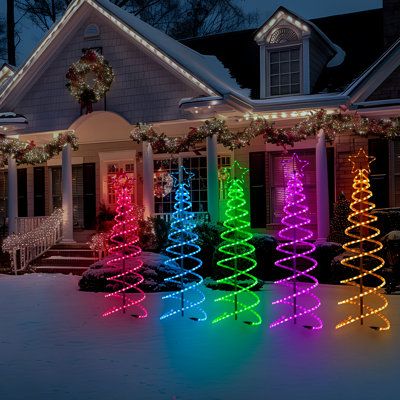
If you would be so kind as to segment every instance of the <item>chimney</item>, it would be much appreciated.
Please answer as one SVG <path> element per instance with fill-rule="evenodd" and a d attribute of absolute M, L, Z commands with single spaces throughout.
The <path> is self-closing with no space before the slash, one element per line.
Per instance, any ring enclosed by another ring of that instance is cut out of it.
<path fill-rule="evenodd" d="M 385 48 L 390 47 L 396 40 L 400 38 L 400 0 L 383 0 L 383 11 L 384 33 L 384 42 Z"/>

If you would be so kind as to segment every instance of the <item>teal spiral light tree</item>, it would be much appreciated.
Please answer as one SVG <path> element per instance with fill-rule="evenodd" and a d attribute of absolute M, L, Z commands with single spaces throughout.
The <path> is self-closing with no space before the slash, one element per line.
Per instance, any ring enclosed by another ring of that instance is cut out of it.
<path fill-rule="evenodd" d="M 219 279 L 216 283 L 226 285 L 231 288 L 231 291 L 215 300 L 217 302 L 222 302 L 230 304 L 230 308 L 214 319 L 213 324 L 231 317 L 237 320 L 239 315 L 246 314 L 252 318 L 243 321 L 250 325 L 257 325 L 261 324 L 262 320 L 256 309 L 260 301 L 258 296 L 252 289 L 257 285 L 258 281 L 250 272 L 258 265 L 254 257 L 255 247 L 249 243 L 253 236 L 249 231 L 250 223 L 248 218 L 249 212 L 245 209 L 246 203 L 243 190 L 244 182 L 244 178 L 250 169 L 241 166 L 236 160 L 230 168 L 225 168 L 224 172 L 228 177 L 228 198 L 227 207 L 224 224 L 225 230 L 221 235 L 222 243 L 217 250 L 223 254 L 224 258 L 217 262 L 218 267 L 226 269 L 230 276 Z"/>
<path fill-rule="evenodd" d="M 198 321 L 203 321 L 207 319 L 207 315 L 201 307 L 201 304 L 205 301 L 205 297 L 200 289 L 203 279 L 196 271 L 201 267 L 202 261 L 194 255 L 200 252 L 200 247 L 195 243 L 198 239 L 198 235 L 193 231 L 196 225 L 194 218 L 194 214 L 191 210 L 192 206 L 189 190 L 193 173 L 180 166 L 178 172 L 172 173 L 176 189 L 175 196 L 175 211 L 172 216 L 171 229 L 168 237 L 171 244 L 166 250 L 170 258 L 164 263 L 168 266 L 173 267 L 177 264 L 180 266 L 181 272 L 171 277 L 166 278 L 164 281 L 177 284 L 181 289 L 161 297 L 165 300 L 173 300 L 174 307 L 162 315 L 160 319 L 164 319 L 179 314 L 183 317 L 188 310 L 191 313 L 190 318 Z"/>

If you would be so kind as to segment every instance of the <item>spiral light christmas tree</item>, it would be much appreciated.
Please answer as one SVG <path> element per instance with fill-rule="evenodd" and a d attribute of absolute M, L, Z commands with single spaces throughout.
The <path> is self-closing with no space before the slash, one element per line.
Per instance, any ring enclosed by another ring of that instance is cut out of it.
<path fill-rule="evenodd" d="M 138 273 L 143 263 L 138 257 L 141 253 L 141 249 L 137 244 L 139 238 L 137 234 L 138 228 L 137 212 L 134 209 L 132 202 L 131 195 L 133 187 L 133 179 L 129 178 L 125 172 L 119 170 L 114 179 L 114 186 L 116 193 L 117 206 L 116 209 L 115 223 L 112 229 L 111 238 L 112 245 L 109 250 L 112 259 L 106 263 L 109 266 L 113 266 L 117 268 L 121 268 L 121 272 L 107 279 L 116 283 L 119 288 L 114 292 L 106 295 L 105 298 L 112 297 L 121 301 L 121 305 L 116 305 L 102 315 L 108 316 L 119 311 L 125 313 L 128 308 L 136 306 L 138 312 L 133 315 L 138 318 L 143 318 L 147 316 L 147 310 L 140 304 L 145 298 L 145 293 L 138 287 L 144 280 L 143 276 Z M 138 293 L 126 293 L 133 290 Z"/>
<path fill-rule="evenodd" d="M 215 300 L 217 302 L 226 302 L 234 306 L 230 310 L 225 312 L 213 320 L 213 324 L 232 316 L 236 321 L 239 314 L 248 313 L 252 318 L 243 322 L 251 325 L 258 325 L 263 321 L 255 309 L 260 302 L 258 295 L 250 289 L 257 285 L 258 281 L 250 272 L 256 267 L 257 263 L 254 258 L 255 247 L 248 242 L 254 236 L 248 230 L 250 223 L 248 219 L 248 211 L 244 208 L 246 204 L 243 191 L 244 177 L 248 172 L 248 168 L 241 167 L 236 160 L 231 167 L 224 170 L 228 177 L 228 196 L 227 209 L 225 214 L 226 218 L 224 222 L 225 231 L 221 234 L 222 242 L 218 250 L 226 257 L 216 263 L 218 266 L 228 270 L 232 275 L 218 280 L 219 284 L 229 285 L 232 289 L 229 293 L 220 297 Z"/>
<path fill-rule="evenodd" d="M 293 311 L 283 315 L 274 322 L 270 324 L 270 328 L 292 321 L 296 324 L 299 317 L 309 317 L 313 323 L 302 326 L 313 330 L 321 329 L 323 325 L 321 320 L 315 313 L 321 304 L 319 299 L 313 292 L 318 285 L 318 280 L 310 274 L 317 266 L 316 260 L 309 255 L 315 250 L 315 245 L 307 241 L 312 238 L 313 232 L 306 227 L 310 222 L 308 215 L 309 209 L 305 203 L 306 199 L 302 182 L 304 175 L 303 169 L 308 165 L 307 161 L 299 159 L 298 154 L 293 154 L 291 160 L 284 160 L 283 165 L 286 181 L 284 215 L 281 222 L 284 227 L 280 230 L 279 235 L 283 242 L 276 247 L 278 251 L 285 254 L 285 257 L 275 262 L 276 266 L 292 273 L 289 277 L 276 281 L 275 284 L 289 289 L 291 293 L 273 302 L 272 304 L 281 304 L 289 307 Z M 301 299 L 306 301 L 307 306 L 298 304 Z M 310 282 L 304 285 L 303 281 Z M 302 282 L 298 282 L 300 277 Z"/>
<path fill-rule="evenodd" d="M 172 173 L 176 187 L 174 207 L 175 211 L 172 216 L 171 229 L 168 238 L 172 244 L 166 249 L 170 257 L 165 263 L 168 266 L 175 267 L 177 263 L 180 266 L 181 272 L 171 277 L 166 278 L 165 281 L 177 284 L 181 289 L 177 291 L 166 295 L 161 298 L 172 300 L 179 304 L 161 316 L 161 320 L 179 314 L 183 317 L 186 311 L 190 311 L 190 318 L 199 321 L 207 320 L 207 316 L 200 306 L 206 298 L 200 289 L 203 279 L 196 271 L 201 267 L 202 261 L 194 256 L 200 252 L 200 247 L 195 243 L 198 239 L 198 235 L 193 232 L 196 225 L 194 218 L 194 214 L 191 210 L 192 206 L 189 190 L 193 173 L 180 166 L 178 172 Z"/>
<path fill-rule="evenodd" d="M 390 330 L 390 322 L 381 312 L 389 305 L 385 296 L 378 291 L 386 285 L 385 279 L 376 272 L 384 266 L 384 260 L 376 254 L 384 247 L 376 238 L 380 233 L 379 229 L 370 225 L 377 221 L 377 217 L 369 213 L 376 207 L 374 203 L 368 201 L 372 196 L 369 180 L 370 164 L 376 158 L 367 156 L 364 150 L 360 149 L 356 155 L 350 156 L 349 160 L 352 164 L 352 171 L 354 175 L 352 201 L 350 206 L 351 212 L 348 219 L 351 224 L 345 231 L 346 235 L 352 240 L 343 245 L 343 249 L 351 255 L 341 261 L 342 265 L 357 271 L 354 277 L 340 281 L 341 283 L 350 285 L 359 289 L 357 294 L 337 303 L 340 304 L 349 304 L 358 306 L 359 311 L 358 315 L 351 315 L 337 325 L 337 329 L 357 321 L 363 324 L 365 318 L 376 315 L 383 324 L 379 326 L 370 326 L 374 329 L 381 330 Z M 375 307 L 365 304 L 366 297 L 378 301 L 379 306 Z M 378 282 L 376 287 L 370 286 L 373 281 Z"/>

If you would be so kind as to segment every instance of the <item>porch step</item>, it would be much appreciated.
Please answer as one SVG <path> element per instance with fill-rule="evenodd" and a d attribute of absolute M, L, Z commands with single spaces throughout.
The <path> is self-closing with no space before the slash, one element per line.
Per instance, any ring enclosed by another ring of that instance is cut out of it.
<path fill-rule="evenodd" d="M 32 266 L 37 272 L 46 273 L 58 273 L 80 275 L 92 264 L 97 261 L 97 259 L 87 244 L 77 243 L 73 243 L 71 244 L 57 244 L 50 249 L 39 258 L 33 262 Z"/>

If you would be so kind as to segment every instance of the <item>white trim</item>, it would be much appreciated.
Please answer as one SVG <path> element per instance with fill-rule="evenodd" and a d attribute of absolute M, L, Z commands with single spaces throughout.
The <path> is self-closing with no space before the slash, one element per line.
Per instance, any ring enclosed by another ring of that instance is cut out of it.
<path fill-rule="evenodd" d="M 302 53 L 301 67 L 302 69 L 302 86 L 301 84 L 303 94 L 310 94 L 311 90 L 310 85 L 310 48 L 309 37 L 303 38 Z"/>
<path fill-rule="evenodd" d="M 91 0 L 76 0 L 71 3 L 63 17 L 53 27 L 25 63 L 9 81 L 0 96 L 0 106 L 3 105 L 11 90 L 27 75 L 32 79 L 37 74 L 27 74 L 30 69 L 60 34 L 63 28 L 85 3 L 92 7 L 112 22 L 122 31 L 127 34 L 145 49 L 154 55 L 164 63 L 193 84 L 211 96 L 216 96 L 219 94 L 199 79 L 185 69 L 175 61 L 152 44 L 145 38 L 139 34 L 131 27 L 120 21 L 101 5 Z"/>
<path fill-rule="evenodd" d="M 260 98 L 266 98 L 267 96 L 267 78 L 266 80 L 267 70 L 266 59 L 267 55 L 266 48 L 265 44 L 264 44 L 260 46 Z"/>

